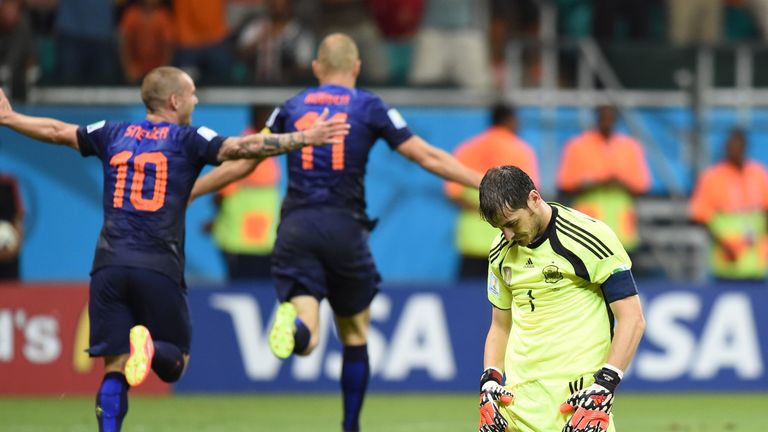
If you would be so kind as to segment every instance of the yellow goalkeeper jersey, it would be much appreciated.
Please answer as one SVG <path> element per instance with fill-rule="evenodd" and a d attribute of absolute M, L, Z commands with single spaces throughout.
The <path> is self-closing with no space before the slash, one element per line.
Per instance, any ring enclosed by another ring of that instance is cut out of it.
<path fill-rule="evenodd" d="M 612 335 L 613 316 L 604 298 L 601 286 L 612 274 L 630 269 L 632 263 L 614 232 L 604 223 L 568 207 L 551 202 L 552 210 L 551 220 L 543 235 L 527 246 L 510 243 L 501 234 L 495 239 L 489 255 L 488 299 L 495 307 L 506 310 L 511 309 L 512 325 L 505 358 L 506 384 L 513 386 L 536 380 L 562 379 L 568 381 L 597 371 L 606 360 Z"/>

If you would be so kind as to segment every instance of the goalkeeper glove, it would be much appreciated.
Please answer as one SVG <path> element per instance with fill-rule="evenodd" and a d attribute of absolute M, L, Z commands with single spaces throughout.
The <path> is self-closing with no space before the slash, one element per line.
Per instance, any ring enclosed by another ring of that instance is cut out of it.
<path fill-rule="evenodd" d="M 480 404 L 480 419 L 478 432 L 505 432 L 508 423 L 501 414 L 498 409 L 497 403 L 501 403 L 505 405 L 512 403 L 514 397 L 512 393 L 505 389 L 502 385 L 502 373 L 498 370 L 494 368 L 487 368 L 481 377 Z"/>
<path fill-rule="evenodd" d="M 604 367 L 595 373 L 595 383 L 587 388 L 572 394 L 565 403 L 561 405 L 560 410 L 563 414 L 576 410 L 564 427 L 562 432 L 606 432 L 609 422 L 609 415 L 612 409 L 615 390 L 621 380 L 621 372 L 612 367 Z"/>

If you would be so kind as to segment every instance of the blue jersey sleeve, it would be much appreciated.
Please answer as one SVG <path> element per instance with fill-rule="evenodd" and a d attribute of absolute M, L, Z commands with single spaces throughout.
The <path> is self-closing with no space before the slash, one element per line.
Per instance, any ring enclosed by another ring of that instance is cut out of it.
<path fill-rule="evenodd" d="M 396 109 L 388 107 L 380 98 L 376 97 L 371 103 L 369 113 L 369 123 L 377 135 L 381 137 L 386 141 L 390 148 L 395 149 L 402 143 L 414 135 L 408 127 L 406 121 Z"/>
<path fill-rule="evenodd" d="M 219 165 L 218 154 L 224 141 L 227 137 L 220 136 L 213 130 L 204 126 L 199 127 L 191 126 L 187 126 L 182 129 L 181 134 L 181 139 L 184 144 L 182 147 L 191 159 L 201 164 Z"/>
<path fill-rule="evenodd" d="M 78 127 L 77 132 L 78 147 L 81 154 L 84 157 L 95 155 L 102 159 L 106 148 L 112 140 L 113 131 L 120 125 L 103 120 L 88 125 Z"/>

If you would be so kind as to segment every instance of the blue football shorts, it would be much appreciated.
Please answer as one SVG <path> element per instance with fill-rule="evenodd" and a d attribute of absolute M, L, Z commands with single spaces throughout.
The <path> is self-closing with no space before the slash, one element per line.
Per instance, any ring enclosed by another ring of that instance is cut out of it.
<path fill-rule="evenodd" d="M 368 308 L 377 292 L 381 280 L 368 245 L 370 222 L 342 209 L 325 207 L 294 210 L 284 217 L 279 226 L 272 261 L 272 273 L 279 300 L 283 302 L 300 295 L 311 295 L 320 300 L 327 298 L 335 314 L 339 316 L 352 316 Z"/>
<path fill-rule="evenodd" d="M 189 353 L 191 337 L 191 324 L 185 283 L 180 284 L 165 274 L 152 270 L 140 268 L 116 266 L 106 266 L 95 271 L 91 277 L 89 303 L 90 337 L 89 354 L 94 357 L 119 355 L 129 352 L 129 332 L 132 327 L 140 324 L 146 326 L 154 339 L 174 344 L 184 353 Z"/>

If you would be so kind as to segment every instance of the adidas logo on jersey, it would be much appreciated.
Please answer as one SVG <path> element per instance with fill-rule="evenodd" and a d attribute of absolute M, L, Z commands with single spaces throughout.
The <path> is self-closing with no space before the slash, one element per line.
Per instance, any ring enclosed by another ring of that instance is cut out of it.
<path fill-rule="evenodd" d="M 527 262 L 526 263 L 523 267 L 527 269 L 535 268 L 534 267 L 534 265 L 531 259 L 532 258 L 528 258 Z"/>

